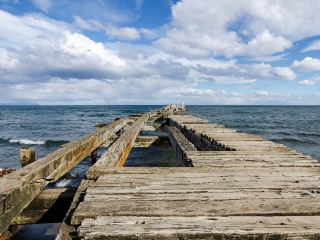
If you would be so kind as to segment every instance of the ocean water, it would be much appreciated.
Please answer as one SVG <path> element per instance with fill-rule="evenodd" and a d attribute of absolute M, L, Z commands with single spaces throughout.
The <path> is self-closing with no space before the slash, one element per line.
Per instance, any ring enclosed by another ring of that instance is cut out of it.
<path fill-rule="evenodd" d="M 35 148 L 37 159 L 58 148 L 60 145 L 94 131 L 96 124 L 109 122 L 118 117 L 125 117 L 130 114 L 148 111 L 162 106 L 0 106 L 0 167 L 11 167 L 16 168 L 20 167 L 19 156 L 19 148 L 25 146 L 31 146 Z M 264 137 L 275 142 L 282 143 L 299 151 L 312 156 L 320 161 L 320 106 L 187 106 L 188 113 L 208 119 L 210 122 L 221 123 L 229 127 L 234 128 L 241 132 L 253 133 Z M 79 165 L 89 166 L 90 160 L 86 159 Z"/>

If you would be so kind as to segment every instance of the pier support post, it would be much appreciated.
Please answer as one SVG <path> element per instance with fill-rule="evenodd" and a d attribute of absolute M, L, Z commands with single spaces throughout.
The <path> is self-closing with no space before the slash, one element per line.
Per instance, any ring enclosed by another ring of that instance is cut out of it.
<path fill-rule="evenodd" d="M 97 161 L 97 149 L 92 152 L 91 153 L 91 157 L 92 165 L 94 165 Z"/>
<path fill-rule="evenodd" d="M 20 151 L 20 160 L 22 167 L 23 167 L 35 161 L 35 150 L 32 148 L 21 148 Z"/>

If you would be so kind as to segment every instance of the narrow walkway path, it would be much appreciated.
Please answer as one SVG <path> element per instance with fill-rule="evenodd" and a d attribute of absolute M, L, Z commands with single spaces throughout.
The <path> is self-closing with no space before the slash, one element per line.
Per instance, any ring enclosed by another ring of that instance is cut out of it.
<path fill-rule="evenodd" d="M 273 143 L 258 136 L 238 132 L 217 124 L 210 124 L 205 120 L 188 115 L 173 115 L 168 117 L 170 137 L 182 165 L 194 167 L 163 168 L 131 167 L 109 167 L 105 158 L 88 172 L 87 179 L 83 183 L 83 197 L 71 217 L 71 224 L 76 227 L 79 238 L 84 239 L 275 239 L 320 239 L 320 164 L 312 158 L 280 144 Z"/>

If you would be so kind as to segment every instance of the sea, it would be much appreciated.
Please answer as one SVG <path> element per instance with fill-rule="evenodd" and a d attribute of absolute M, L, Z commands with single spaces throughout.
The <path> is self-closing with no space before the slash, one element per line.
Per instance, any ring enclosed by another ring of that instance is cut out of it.
<path fill-rule="evenodd" d="M 153 105 L 125 106 L 115 106 L 0 106 L 0 168 L 20 168 L 19 151 L 20 147 L 33 147 L 36 151 L 36 160 L 57 149 L 63 144 L 81 137 L 95 130 L 95 125 L 101 123 L 108 123 L 119 117 L 126 117 L 132 114 L 148 111 L 162 107 Z M 320 160 L 320 106 L 195 106 L 187 106 L 188 113 L 206 119 L 210 122 L 223 124 L 227 127 L 233 128 L 240 132 L 257 134 L 277 143 L 281 143 Z M 169 160 L 175 157 L 173 150 L 165 152 L 162 147 L 154 147 L 146 153 L 138 148 L 132 150 L 127 163 L 131 166 L 161 166 L 161 161 L 164 167 L 174 163 Z M 48 224 L 23 225 L 12 239 L 37 240 L 53 240 L 59 228 L 60 223 Z M 65 176 L 51 187 L 65 187 L 78 185 L 84 172 L 91 164 L 91 160 L 87 157 L 71 171 L 70 176 Z M 166 160 L 156 158 L 160 155 L 164 155 Z M 103 154 L 99 149 L 98 154 Z M 145 158 L 146 154 L 150 158 Z"/>
<path fill-rule="evenodd" d="M 81 137 L 95 130 L 95 125 L 99 123 L 108 123 L 119 117 L 127 117 L 128 115 L 148 111 L 162 107 L 154 105 L 126 105 L 104 106 L 101 105 L 97 106 L 0 106 L 0 168 L 20 168 L 19 155 L 19 149 L 22 147 L 33 147 L 36 151 L 36 159 L 40 158 L 58 148 L 63 144 Z M 206 119 L 210 122 L 223 124 L 227 127 L 233 128 L 240 132 L 256 134 L 264 137 L 274 142 L 283 144 L 296 149 L 301 152 L 320 160 L 320 106 L 217 106 L 213 105 L 205 106 L 199 106 L 191 105 L 187 107 L 188 114 L 198 116 Z M 90 161 L 87 159 L 79 165 L 89 165 Z"/>

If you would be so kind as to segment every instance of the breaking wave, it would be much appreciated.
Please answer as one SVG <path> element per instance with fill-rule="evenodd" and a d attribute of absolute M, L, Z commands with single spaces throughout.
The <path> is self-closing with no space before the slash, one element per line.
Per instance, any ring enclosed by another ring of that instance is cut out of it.
<path fill-rule="evenodd" d="M 23 139 L 9 139 L 9 141 L 7 142 L 12 143 L 16 143 L 26 145 L 42 145 L 46 143 L 46 141 L 37 140 Z"/>
<path fill-rule="evenodd" d="M 57 145 L 59 146 L 68 142 L 69 141 L 55 140 L 41 140 L 23 139 L 5 138 L 0 138 L 0 143 L 18 144 L 21 145 L 44 145 L 48 146 Z"/>

